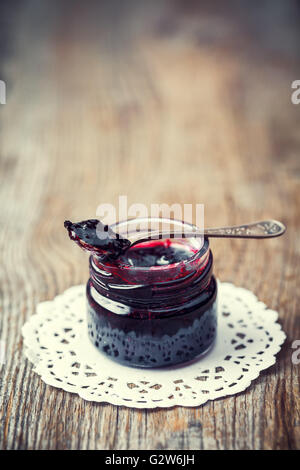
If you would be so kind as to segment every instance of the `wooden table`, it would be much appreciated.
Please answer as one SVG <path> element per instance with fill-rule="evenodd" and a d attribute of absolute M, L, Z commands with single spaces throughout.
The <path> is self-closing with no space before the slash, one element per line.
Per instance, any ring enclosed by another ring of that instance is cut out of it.
<path fill-rule="evenodd" d="M 299 77 L 297 18 L 299 11 L 296 2 L 275 2 L 260 2 L 256 7 L 249 2 L 119 2 L 40 2 L 28 0 L 13 9 L 9 2 L 1 3 L 1 77 L 7 84 L 7 104 L 0 106 L 1 224 L 1 340 L 6 342 L 6 362 L 1 369 L 1 396 L 0 445 L 6 449 L 296 449 L 300 442 L 299 365 L 291 364 L 292 342 L 299 338 L 300 196 L 300 107 L 291 103 L 291 83 Z M 243 393 L 191 409 L 182 407 L 147 411 L 85 402 L 79 397 L 44 384 L 24 357 L 20 328 L 34 312 L 38 302 L 52 298 L 72 285 L 86 282 L 88 276 L 87 255 L 70 243 L 63 228 L 64 218 L 78 220 L 95 216 L 96 207 L 103 202 L 118 203 L 118 195 L 128 195 L 128 203 L 205 203 L 205 225 L 214 226 L 274 217 L 288 225 L 286 237 L 269 241 L 212 241 L 216 272 L 219 278 L 250 289 L 271 308 L 278 310 L 287 339 L 275 365 L 265 372 Z"/>

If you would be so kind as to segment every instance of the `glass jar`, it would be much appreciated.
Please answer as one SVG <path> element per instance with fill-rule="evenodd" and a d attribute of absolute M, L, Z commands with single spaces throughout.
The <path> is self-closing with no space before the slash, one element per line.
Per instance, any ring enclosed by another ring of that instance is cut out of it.
<path fill-rule="evenodd" d="M 158 367 L 186 362 L 204 353 L 212 346 L 216 336 L 217 320 L 217 282 L 212 274 L 213 258 L 207 237 L 201 242 L 199 238 L 177 239 L 169 240 L 152 240 L 136 246 L 134 250 L 135 258 L 141 260 L 145 254 L 148 264 L 132 263 L 130 249 L 123 258 L 116 261 L 108 261 L 106 257 L 90 256 L 90 278 L 87 284 L 87 299 L 88 333 L 91 340 L 98 349 L 116 361 L 128 365 L 143 367 Z M 175 262 L 158 265 L 151 265 L 151 259 L 163 250 L 181 255 Z M 117 224 L 112 228 L 121 234 L 128 229 L 128 225 L 135 222 L 131 220 Z M 177 222 L 186 228 L 189 224 Z"/>

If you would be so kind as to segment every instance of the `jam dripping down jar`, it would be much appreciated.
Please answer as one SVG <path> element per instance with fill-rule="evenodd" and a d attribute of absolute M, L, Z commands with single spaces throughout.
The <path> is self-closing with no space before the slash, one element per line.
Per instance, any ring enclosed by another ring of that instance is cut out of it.
<path fill-rule="evenodd" d="M 207 352 L 214 342 L 217 329 L 217 283 L 212 273 L 213 259 L 208 239 L 176 239 L 169 240 L 151 240 L 132 247 L 122 256 L 114 260 L 92 254 L 89 261 L 90 275 L 87 285 L 88 334 L 91 341 L 100 351 L 119 363 L 133 366 L 149 368 L 174 365 L 188 361 Z M 116 224 L 115 228 L 121 233 L 129 227 L 131 221 Z"/>

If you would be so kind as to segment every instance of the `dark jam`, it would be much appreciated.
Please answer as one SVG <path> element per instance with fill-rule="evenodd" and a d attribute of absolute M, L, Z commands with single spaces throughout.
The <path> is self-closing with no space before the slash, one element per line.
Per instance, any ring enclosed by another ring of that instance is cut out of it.
<path fill-rule="evenodd" d="M 88 331 L 90 339 L 97 348 L 114 360 L 124 364 L 142 367 L 158 367 L 177 364 L 190 360 L 207 351 L 213 343 L 216 335 L 217 319 L 217 286 L 212 272 L 213 260 L 207 238 L 202 247 L 195 246 L 188 240 L 172 240 L 160 240 L 145 242 L 123 251 L 115 259 L 105 256 L 99 256 L 93 253 L 90 257 L 90 278 L 87 285 L 88 313 Z"/>
<path fill-rule="evenodd" d="M 188 259 L 197 251 L 189 246 L 180 244 L 170 240 L 160 241 L 153 241 L 145 242 L 138 246 L 134 246 L 124 254 L 119 257 L 119 261 L 134 267 L 146 267 L 150 268 L 156 266 L 164 266 L 180 262 Z"/>
<path fill-rule="evenodd" d="M 103 256 L 104 255 L 109 258 L 115 259 L 129 248 L 130 244 L 129 240 L 124 238 L 112 231 L 110 227 L 101 223 L 98 219 L 91 219 L 75 223 L 70 222 L 72 221 L 65 221 L 64 226 L 68 231 L 70 239 L 76 242 L 80 247 L 97 255 Z"/>

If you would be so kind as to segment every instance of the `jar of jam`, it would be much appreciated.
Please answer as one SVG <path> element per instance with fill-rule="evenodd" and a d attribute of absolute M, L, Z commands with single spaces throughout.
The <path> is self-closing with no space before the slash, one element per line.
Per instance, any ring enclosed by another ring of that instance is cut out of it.
<path fill-rule="evenodd" d="M 90 278 L 87 284 L 87 299 L 88 333 L 92 342 L 100 351 L 116 361 L 127 365 L 150 368 L 173 365 L 191 360 L 207 351 L 212 345 L 216 337 L 217 321 L 217 283 L 212 273 L 213 259 L 208 239 L 191 238 L 185 239 L 174 238 L 165 240 L 151 240 L 133 246 L 115 260 L 94 254 L 90 255 Z M 114 225 L 121 235 L 133 220 Z"/>

